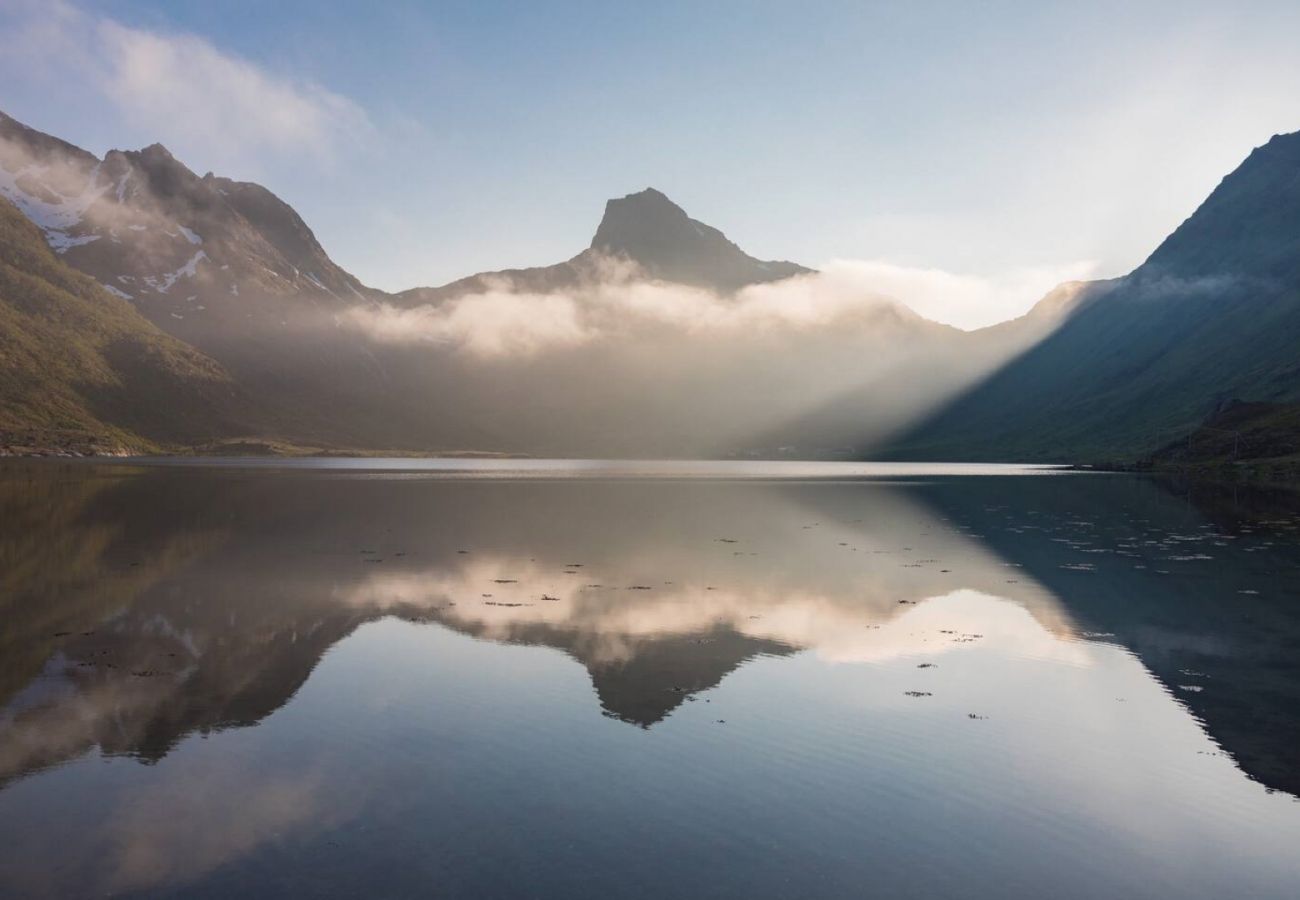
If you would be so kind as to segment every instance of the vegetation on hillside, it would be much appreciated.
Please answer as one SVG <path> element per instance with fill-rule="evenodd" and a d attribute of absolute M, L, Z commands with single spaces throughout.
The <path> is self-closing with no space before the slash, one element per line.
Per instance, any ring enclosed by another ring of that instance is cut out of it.
<path fill-rule="evenodd" d="M 0 453 L 51 449 L 82 453 L 143 451 L 211 438 L 237 430 L 239 396 L 225 371 L 209 358 L 150 324 L 126 300 L 111 294 L 93 280 L 69 267 L 47 246 L 39 229 L 8 201 L 0 197 Z"/>

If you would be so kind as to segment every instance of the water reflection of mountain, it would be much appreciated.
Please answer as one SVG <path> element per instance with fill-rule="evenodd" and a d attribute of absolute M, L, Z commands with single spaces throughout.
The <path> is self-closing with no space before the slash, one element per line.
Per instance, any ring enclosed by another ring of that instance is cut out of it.
<path fill-rule="evenodd" d="M 967 591 L 1011 599 L 1030 613 L 1025 626 L 1059 649 L 1079 628 L 1113 632 L 1160 676 L 1197 664 L 1214 682 L 1183 698 L 1248 771 L 1268 784 L 1286 788 L 1287 714 L 1295 705 L 1296 672 L 1280 668 L 1271 693 L 1260 688 L 1265 670 L 1233 640 L 1221 659 L 1188 663 L 1187 646 L 1218 645 L 1223 596 L 1201 592 L 1202 602 L 1180 606 L 1148 581 L 1105 576 L 1114 557 L 1094 574 L 1067 568 L 1088 548 L 1055 540 L 1085 528 L 1114 529 L 1140 511 L 1156 535 L 1187 514 L 1181 500 L 1151 488 L 1112 495 L 1085 489 L 1083 479 L 975 479 L 902 487 L 872 484 L 479 483 L 301 473 L 126 471 L 34 467 L 3 470 L 0 505 L 21 528 L 0 527 L 8 587 L 0 710 L 0 780 L 11 778 L 93 750 L 157 759 L 187 734 L 256 723 L 292 698 L 327 649 L 363 623 L 385 615 L 436 623 L 482 639 L 558 647 L 587 668 L 605 714 L 648 728 L 755 656 L 810 650 L 832 660 L 869 661 L 937 651 L 936 621 L 923 615 L 927 599 Z M 1283 565 L 1284 553 L 1240 547 L 1212 570 L 1232 584 L 1250 582 L 1258 564 Z M 1277 716 L 1276 727 L 1254 729 L 1220 702 L 1245 692 L 1258 722 Z M 1283 661 L 1287 618 L 1278 602 L 1268 658 Z M 1242 749 L 1224 735 L 1236 729 Z"/>
<path fill-rule="evenodd" d="M 1016 561 L 1060 600 L 1080 629 L 1127 647 L 1203 724 L 1209 734 L 1249 776 L 1272 788 L 1300 795 L 1300 509 L 1296 495 L 1230 485 L 1161 485 L 1127 476 L 1024 480 L 1018 484 L 1013 504 L 995 480 L 973 479 L 932 484 L 913 489 L 912 494 L 975 535 L 995 553 Z"/>

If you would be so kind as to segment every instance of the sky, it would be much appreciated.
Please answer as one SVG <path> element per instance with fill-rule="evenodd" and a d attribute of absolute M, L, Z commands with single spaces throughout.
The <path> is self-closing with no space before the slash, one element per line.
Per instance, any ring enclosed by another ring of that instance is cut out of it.
<path fill-rule="evenodd" d="M 0 110 L 98 154 L 161 142 L 192 169 L 263 183 L 299 210 L 333 258 L 368 284 L 390 290 L 440 284 L 477 271 L 558 262 L 588 245 L 607 199 L 653 186 L 757 256 L 822 266 L 846 260 L 877 267 L 887 288 L 926 316 L 967 328 L 1018 315 L 1059 280 L 1120 275 L 1141 262 L 1247 154 L 1274 134 L 1300 130 L 1300 2 L 887 3 L 851 2 L 470 3 L 223 0 L 0 0 Z"/>

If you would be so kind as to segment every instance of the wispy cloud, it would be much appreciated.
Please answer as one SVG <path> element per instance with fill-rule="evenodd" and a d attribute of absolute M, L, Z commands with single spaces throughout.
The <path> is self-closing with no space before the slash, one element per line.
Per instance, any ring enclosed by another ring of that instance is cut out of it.
<path fill-rule="evenodd" d="M 280 74 L 256 62 L 222 50 L 198 35 L 134 28 L 58 0 L 14 1 L 0 7 L 0 53 L 30 75 L 105 98 L 133 125 L 180 151 L 210 164 L 249 166 L 265 156 L 306 158 L 318 164 L 331 162 L 338 147 L 362 140 L 373 130 L 366 112 L 353 101 L 318 84 Z"/>

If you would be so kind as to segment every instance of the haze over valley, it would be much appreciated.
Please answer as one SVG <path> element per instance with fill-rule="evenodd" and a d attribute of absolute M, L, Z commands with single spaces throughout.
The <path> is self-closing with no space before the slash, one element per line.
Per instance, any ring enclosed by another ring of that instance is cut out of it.
<path fill-rule="evenodd" d="M 8 321 L 17 347 L 36 340 L 74 343 L 80 350 L 64 371 L 48 372 L 33 353 L 7 359 L 5 445 L 98 452 L 193 448 L 304 449 L 413 453 L 485 452 L 553 456 L 866 456 L 1069 461 L 1136 458 L 1191 430 L 1227 401 L 1290 402 L 1300 390 L 1288 337 L 1299 313 L 1294 249 L 1300 240 L 1299 137 L 1279 137 L 1253 153 L 1144 264 L 1123 279 L 1056 284 L 1023 316 L 967 331 L 924 318 L 888 291 L 899 279 L 878 264 L 836 260 L 820 268 L 755 258 L 652 187 L 609 200 L 588 247 L 556 265 L 478 273 L 447 284 L 388 293 L 367 286 L 334 263 L 299 214 L 263 186 L 193 172 L 161 145 L 96 156 L 6 116 L 0 119 L 0 190 L 5 202 Z M 30 281 L 111 321 L 88 334 L 63 316 L 23 304 L 19 286 Z"/>

